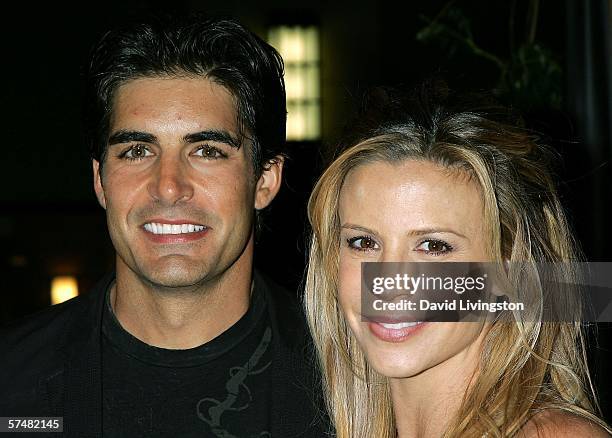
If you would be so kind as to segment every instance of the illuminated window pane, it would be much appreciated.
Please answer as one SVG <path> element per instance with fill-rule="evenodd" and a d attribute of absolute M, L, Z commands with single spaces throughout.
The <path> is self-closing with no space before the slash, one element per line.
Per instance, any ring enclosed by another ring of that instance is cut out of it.
<path fill-rule="evenodd" d="M 51 286 L 51 304 L 58 304 L 62 302 L 66 301 L 78 295 L 78 289 L 77 282 L 76 278 L 69 276 L 60 276 L 53 278 Z"/>
<path fill-rule="evenodd" d="M 306 95 L 314 98 L 319 99 L 320 87 L 320 82 L 319 77 L 320 73 L 318 65 L 311 65 L 306 69 L 305 74 L 306 78 L 305 85 L 307 87 L 306 91 Z"/>
<path fill-rule="evenodd" d="M 285 63 L 285 79 L 287 99 L 287 139 L 296 141 L 305 140 L 316 140 L 320 138 L 321 127 L 320 114 L 320 69 L 319 46 L 319 33 L 318 28 L 311 26 L 278 26 L 270 29 L 269 36 L 269 43 L 279 51 Z"/>

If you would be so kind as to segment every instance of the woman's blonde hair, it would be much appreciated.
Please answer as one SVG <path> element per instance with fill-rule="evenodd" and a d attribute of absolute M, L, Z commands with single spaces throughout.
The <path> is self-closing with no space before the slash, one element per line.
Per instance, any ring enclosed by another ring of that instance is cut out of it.
<path fill-rule="evenodd" d="M 446 94 L 441 99 L 426 89 L 409 101 L 391 101 L 377 108 L 386 120 L 376 125 L 369 117 L 370 131 L 362 139 L 348 144 L 319 179 L 310 198 L 308 214 L 312 229 L 309 264 L 305 290 L 305 307 L 323 375 L 323 386 L 329 412 L 339 438 L 389 438 L 397 436 L 388 381 L 368 364 L 342 313 L 337 297 L 340 238 L 338 207 L 340 192 L 345 179 L 352 169 L 373 162 L 400 162 L 404 160 L 426 160 L 447 168 L 463 171 L 480 185 L 493 261 L 510 261 L 509 281 L 519 285 L 525 272 L 511 267 L 553 262 L 574 262 L 580 259 L 549 169 L 550 151 L 537 143 L 525 130 L 497 120 L 500 111 L 482 108 L 474 110 L 453 109 Z M 537 412 L 547 409 L 562 409 L 608 428 L 597 416 L 598 409 L 586 362 L 585 344 L 580 319 L 570 322 L 545 322 L 533 315 L 522 320 L 510 314 L 510 322 L 495 321 L 487 334 L 481 356 L 481 366 L 444 436 L 451 437 L 502 437 L 515 435 Z M 576 273 L 567 267 L 561 275 L 567 279 Z"/>

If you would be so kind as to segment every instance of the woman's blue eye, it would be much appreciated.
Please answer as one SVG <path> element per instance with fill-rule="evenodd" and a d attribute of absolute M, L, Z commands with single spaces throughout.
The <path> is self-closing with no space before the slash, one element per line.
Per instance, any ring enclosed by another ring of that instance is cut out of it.
<path fill-rule="evenodd" d="M 367 236 L 359 236 L 347 239 L 348 246 L 353 249 L 362 251 L 375 250 L 379 248 L 378 244 L 371 237 Z"/>

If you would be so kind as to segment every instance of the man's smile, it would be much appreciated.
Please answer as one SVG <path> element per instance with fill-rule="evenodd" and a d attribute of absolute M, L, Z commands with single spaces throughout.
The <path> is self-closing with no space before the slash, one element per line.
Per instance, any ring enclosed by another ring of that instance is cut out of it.
<path fill-rule="evenodd" d="M 142 228 L 149 239 L 156 243 L 172 244 L 173 243 L 186 243 L 198 240 L 204 237 L 210 229 L 210 227 L 186 219 L 172 220 L 173 221 L 156 219 L 143 224 Z"/>
<path fill-rule="evenodd" d="M 189 223 L 174 224 L 154 222 L 144 223 L 144 229 L 149 232 L 157 235 L 164 234 L 184 234 L 198 232 L 203 230 L 205 226 L 197 224 Z"/>

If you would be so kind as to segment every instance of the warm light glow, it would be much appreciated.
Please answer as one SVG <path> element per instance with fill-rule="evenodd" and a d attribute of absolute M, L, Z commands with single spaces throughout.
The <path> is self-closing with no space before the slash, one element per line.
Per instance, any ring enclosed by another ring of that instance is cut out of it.
<path fill-rule="evenodd" d="M 287 140 L 315 140 L 319 138 L 321 126 L 320 117 L 320 85 L 319 32 L 317 27 L 311 26 L 278 26 L 270 29 L 269 36 L 269 43 L 277 49 L 283 58 L 285 65 L 285 79 L 287 103 Z"/>
<path fill-rule="evenodd" d="M 304 99 L 306 96 L 306 83 L 304 75 L 302 70 L 295 68 L 287 67 L 285 73 L 285 78 L 286 94 L 288 101 L 300 99 Z"/>
<path fill-rule="evenodd" d="M 69 276 L 61 276 L 53 278 L 51 286 L 51 304 L 58 304 L 74 297 L 78 296 L 78 290 L 77 281 L 75 277 Z"/>
<path fill-rule="evenodd" d="M 307 115 L 301 105 L 288 105 L 288 114 L 292 114 L 292 118 L 288 116 L 287 123 L 287 139 L 303 139 L 306 137 L 307 125 Z"/>
<path fill-rule="evenodd" d="M 305 54 L 305 40 L 299 28 L 285 28 L 281 34 L 281 40 L 280 49 L 286 56 L 286 62 L 300 62 L 304 60 Z"/>

